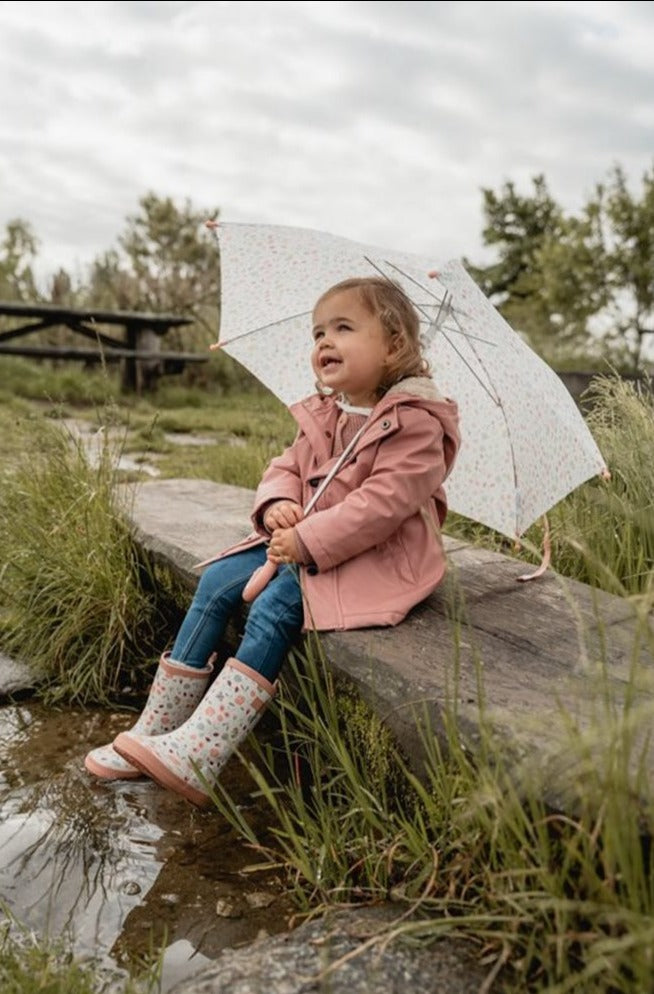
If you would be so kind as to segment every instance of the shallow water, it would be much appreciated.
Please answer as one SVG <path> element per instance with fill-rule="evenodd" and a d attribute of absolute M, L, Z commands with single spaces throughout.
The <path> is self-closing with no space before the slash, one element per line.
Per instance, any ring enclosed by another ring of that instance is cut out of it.
<path fill-rule="evenodd" d="M 262 930 L 270 934 L 287 929 L 292 910 L 281 881 L 273 875 L 246 873 L 245 868 L 259 861 L 257 854 L 240 842 L 216 810 L 201 811 L 145 780 L 104 783 L 86 774 L 82 764 L 86 750 L 107 741 L 132 724 L 135 715 L 74 709 L 55 710 L 32 701 L 0 707 L 0 899 L 17 918 L 40 935 L 67 936 L 77 956 L 94 955 L 107 967 L 123 969 L 164 947 L 162 990 L 195 973 L 227 947 L 252 942 Z M 223 772 L 222 780 L 258 821 L 266 816 L 254 808 L 238 761 L 232 760 Z"/>

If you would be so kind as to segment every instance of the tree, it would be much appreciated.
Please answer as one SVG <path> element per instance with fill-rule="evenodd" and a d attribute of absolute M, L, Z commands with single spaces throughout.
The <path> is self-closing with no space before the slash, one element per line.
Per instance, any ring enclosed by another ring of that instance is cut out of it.
<path fill-rule="evenodd" d="M 539 307 L 547 313 L 552 337 L 538 343 L 543 354 L 552 362 L 563 356 L 569 358 L 598 356 L 605 347 L 608 328 L 606 321 L 600 323 L 599 316 L 604 314 L 610 299 L 608 277 L 608 260 L 605 242 L 603 217 L 598 205 L 591 201 L 584 209 L 581 216 L 564 218 L 558 230 L 547 235 L 534 257 L 539 277 Z"/>
<path fill-rule="evenodd" d="M 86 303 L 100 307 L 161 313 L 165 312 L 192 316 L 216 338 L 220 276 L 218 250 L 214 239 L 205 229 L 204 220 L 217 217 L 218 211 L 195 211 L 188 199 L 180 208 L 169 198 L 161 198 L 151 192 L 139 200 L 140 212 L 127 218 L 125 230 L 118 240 L 118 247 L 108 250 L 93 261 Z"/>
<path fill-rule="evenodd" d="M 22 219 L 13 219 L 7 223 L 4 238 L 0 246 L 0 299 L 12 301 L 34 302 L 38 297 L 32 266 L 38 252 L 38 242 L 29 224 Z"/>
<path fill-rule="evenodd" d="M 578 215 L 566 216 L 550 195 L 543 176 L 533 177 L 533 195 L 520 197 L 512 183 L 506 183 L 499 194 L 484 189 L 484 244 L 497 247 L 498 261 L 485 268 L 470 267 L 471 272 L 512 326 L 552 363 L 564 357 L 597 355 L 608 350 L 612 361 L 635 371 L 641 366 L 648 336 L 654 335 L 654 170 L 644 173 L 641 197 L 630 192 L 623 169 L 615 167 L 606 184 L 599 184 Z"/>
<path fill-rule="evenodd" d="M 498 195 L 490 189 L 483 189 L 484 228 L 482 233 L 484 245 L 496 247 L 498 260 L 484 269 L 467 264 L 471 273 L 486 294 L 492 299 L 508 322 L 534 345 L 543 347 L 557 331 L 544 297 L 540 258 L 540 252 L 548 239 L 559 236 L 563 232 L 564 218 L 562 211 L 550 194 L 544 177 L 540 175 L 532 179 L 533 193 L 522 197 L 517 191 L 513 182 L 506 182 Z"/>
<path fill-rule="evenodd" d="M 606 188 L 598 187 L 596 202 L 603 210 L 609 230 L 608 262 L 609 304 L 614 320 L 613 339 L 622 343 L 630 357 L 634 370 L 640 366 L 648 336 L 654 335 L 654 167 L 642 175 L 642 195 L 639 200 L 629 191 L 624 171 L 616 165 Z"/>

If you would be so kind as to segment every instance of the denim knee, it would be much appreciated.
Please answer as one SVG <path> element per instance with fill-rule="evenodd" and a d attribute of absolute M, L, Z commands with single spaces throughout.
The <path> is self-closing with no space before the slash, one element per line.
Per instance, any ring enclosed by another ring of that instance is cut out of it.
<path fill-rule="evenodd" d="M 229 618 L 241 605 L 242 592 L 251 574 L 265 559 L 265 550 L 261 545 L 252 549 L 219 560 L 209 565 L 201 577 L 192 602 L 178 633 L 171 653 L 174 659 L 195 666 L 204 666 L 209 656 L 218 648 Z"/>
<path fill-rule="evenodd" d="M 246 623 L 244 636 L 236 654 L 238 659 L 259 672 L 272 682 L 276 679 L 290 647 L 302 629 L 303 619 L 302 594 L 296 569 L 284 566 L 252 603 Z"/>

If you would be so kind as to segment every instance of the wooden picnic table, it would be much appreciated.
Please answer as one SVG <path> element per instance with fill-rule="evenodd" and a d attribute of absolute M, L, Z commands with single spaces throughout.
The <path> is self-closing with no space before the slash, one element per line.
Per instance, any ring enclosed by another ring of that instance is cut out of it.
<path fill-rule="evenodd" d="M 192 324 L 192 318 L 178 315 L 63 307 L 56 305 L 0 301 L 0 317 L 15 318 L 20 322 L 17 326 L 0 332 L 0 355 L 15 355 L 42 359 L 81 360 L 86 363 L 103 362 L 122 362 L 122 387 L 138 393 L 152 385 L 161 374 L 181 372 L 188 362 L 205 362 L 209 354 L 162 350 L 161 341 L 170 328 Z M 63 326 L 94 343 L 94 347 L 81 347 L 74 345 L 43 345 L 11 344 L 30 335 L 57 326 Z M 115 338 L 98 326 L 113 326 L 124 329 L 124 338 Z"/>

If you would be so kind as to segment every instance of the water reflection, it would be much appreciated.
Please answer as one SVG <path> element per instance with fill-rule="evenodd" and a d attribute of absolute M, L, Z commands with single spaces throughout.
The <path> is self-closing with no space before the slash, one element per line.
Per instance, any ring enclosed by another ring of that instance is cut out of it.
<path fill-rule="evenodd" d="M 87 749 L 108 739 L 133 722 L 129 715 L 86 712 L 79 710 L 56 711 L 31 702 L 0 708 L 0 897 L 16 917 L 41 935 L 69 935 L 76 953 L 98 955 L 112 965 L 126 968 L 166 942 L 163 989 L 215 956 L 225 947 L 253 940 L 263 928 L 270 933 L 285 929 L 290 912 L 277 879 L 254 880 L 240 871 L 254 861 L 252 853 L 235 839 L 231 830 L 214 811 L 200 811 L 146 781 L 103 784 L 86 775 L 80 763 Z M 239 784 L 240 768 L 235 762 L 224 771 L 232 789 L 242 792 L 243 804 L 252 804 L 245 785 Z M 266 908 L 266 901 L 247 901 L 248 892 L 266 890 L 274 902 Z M 234 912 L 222 918 L 215 909 L 226 907 L 226 900 Z"/>

